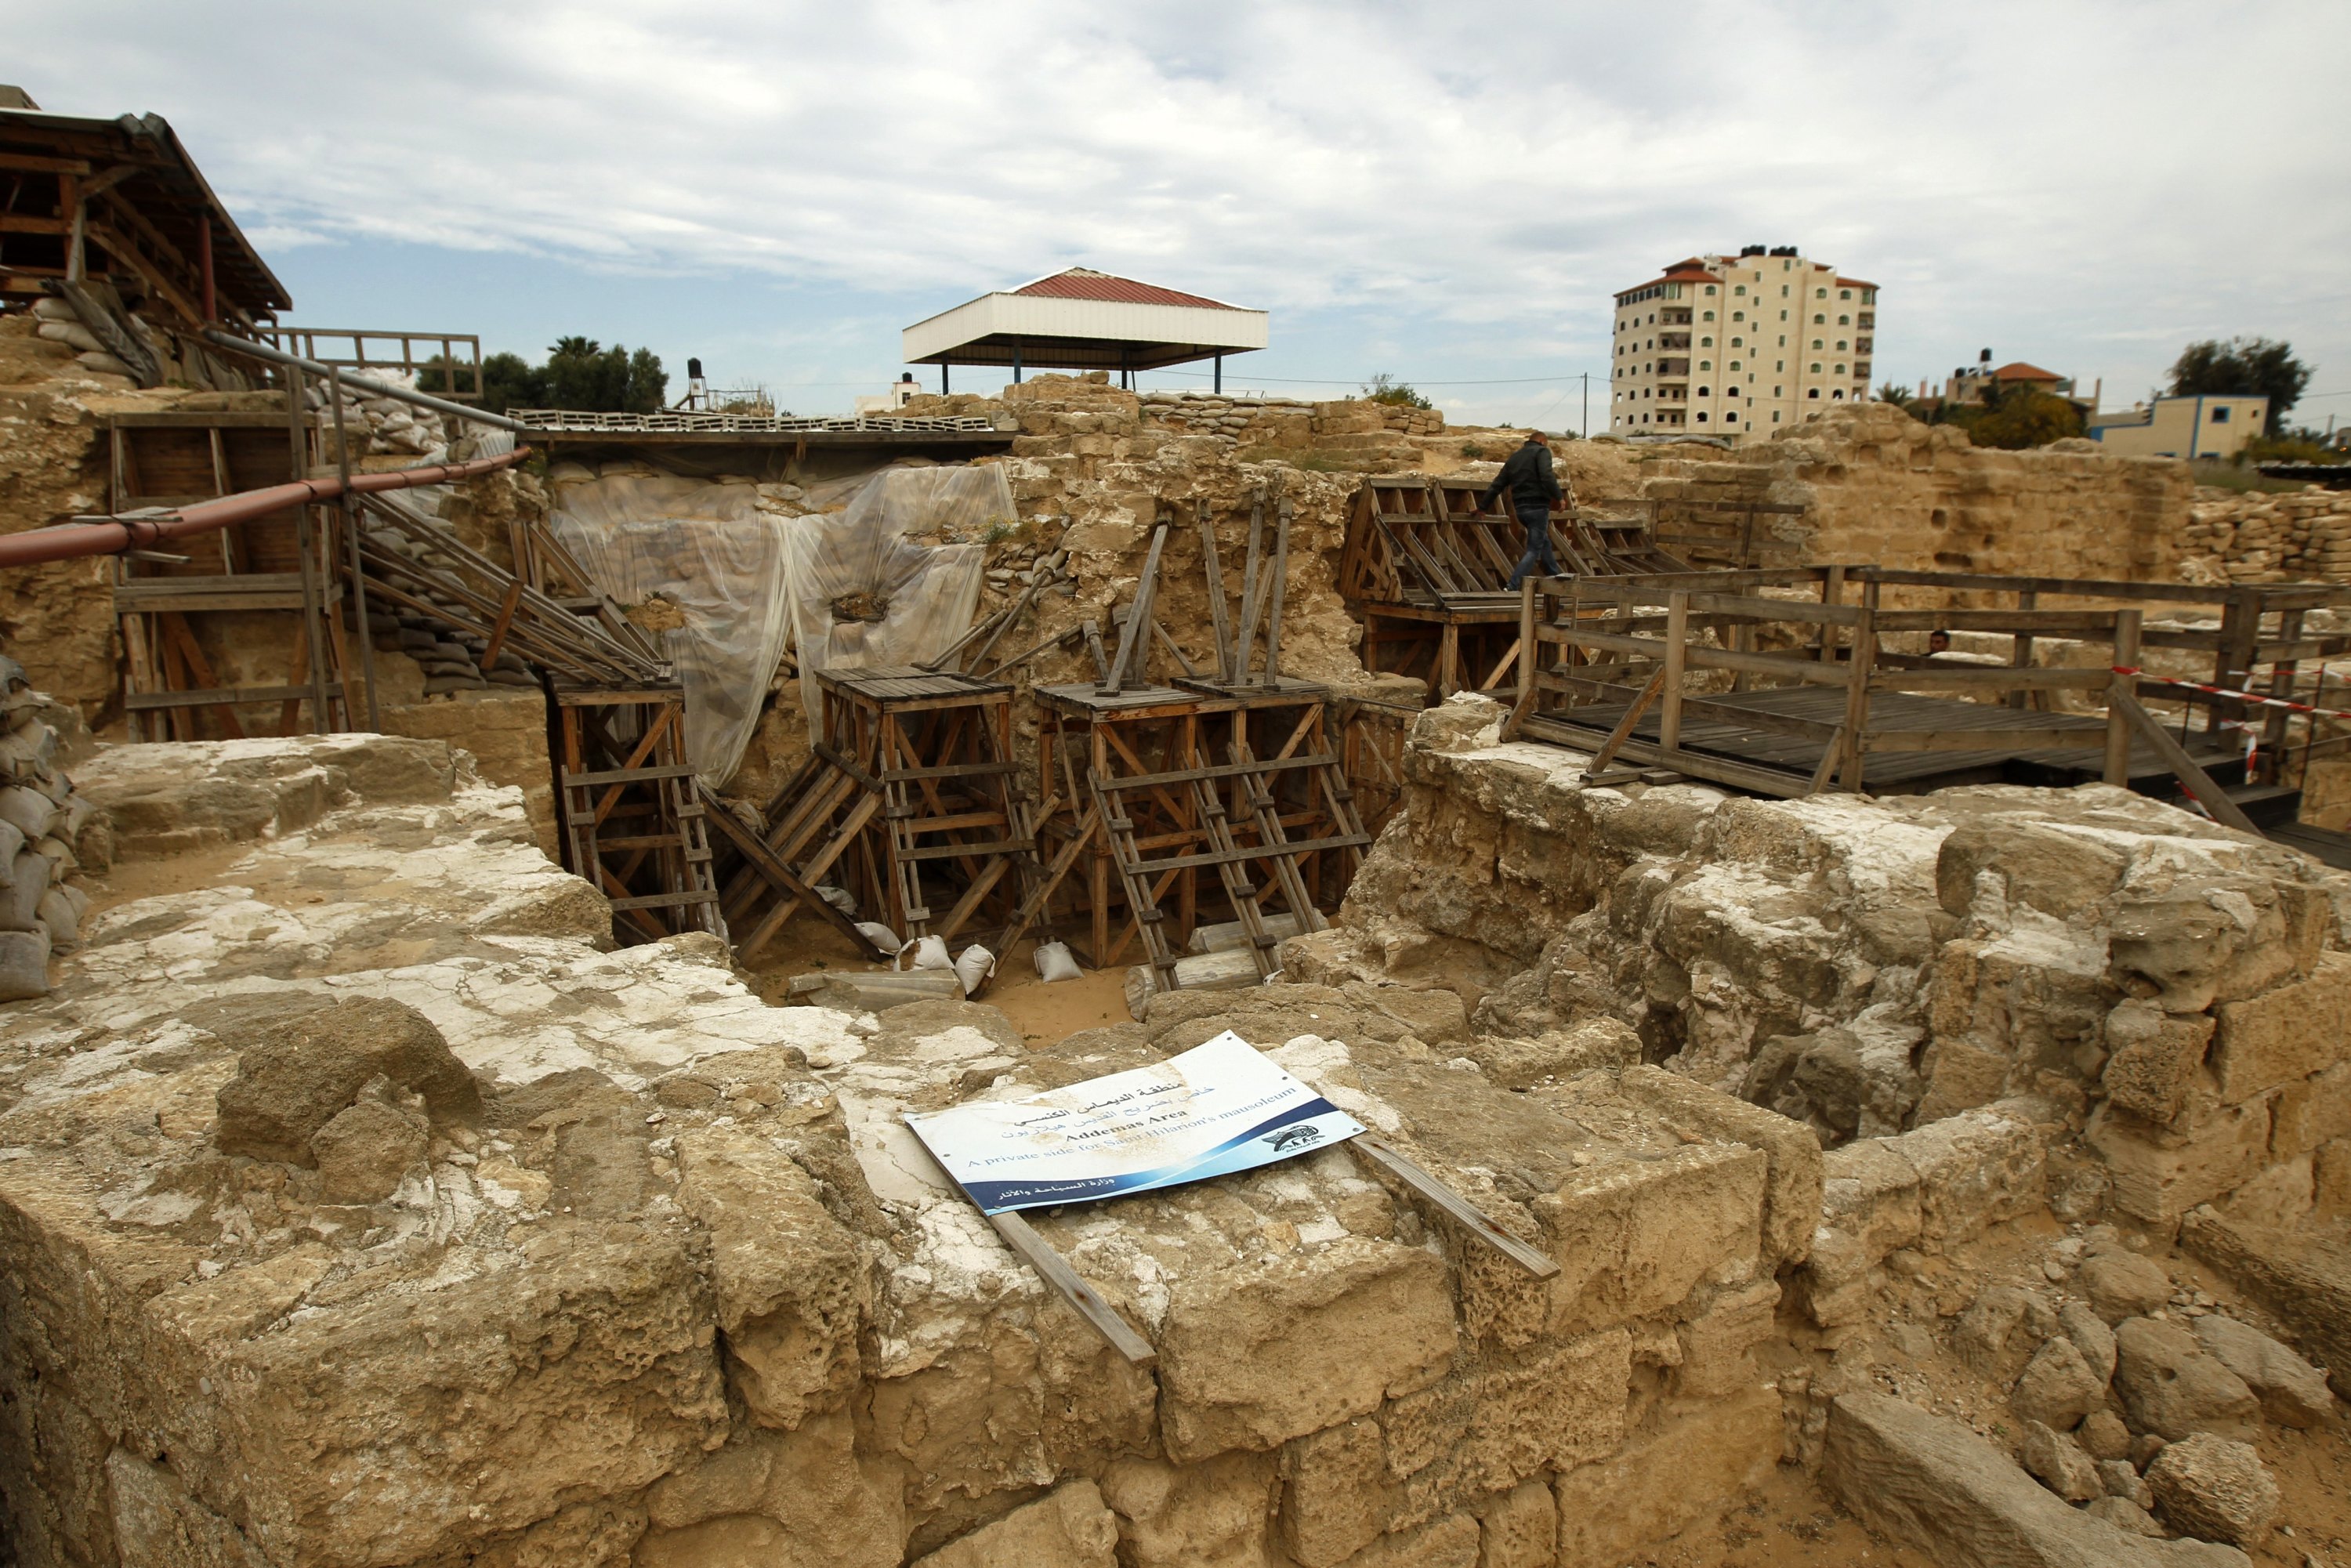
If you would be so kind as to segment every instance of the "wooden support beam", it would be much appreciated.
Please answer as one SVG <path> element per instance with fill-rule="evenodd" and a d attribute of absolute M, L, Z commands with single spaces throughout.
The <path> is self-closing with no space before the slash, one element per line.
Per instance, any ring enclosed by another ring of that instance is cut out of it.
<path fill-rule="evenodd" d="M 2156 722 L 2127 688 L 2132 683 L 2120 679 L 2109 694 L 2108 702 L 2118 708 L 2181 782 L 2190 795 L 2218 822 L 2261 837 L 2260 830 L 2165 727 Z"/>

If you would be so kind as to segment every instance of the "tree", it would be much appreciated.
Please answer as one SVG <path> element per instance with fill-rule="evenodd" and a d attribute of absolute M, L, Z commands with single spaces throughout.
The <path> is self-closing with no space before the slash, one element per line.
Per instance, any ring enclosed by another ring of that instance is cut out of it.
<path fill-rule="evenodd" d="M 1962 426 L 1973 446 L 2016 450 L 2029 449 L 2083 434 L 2084 423 L 2080 408 L 2067 399 L 2034 388 L 1987 386 L 1981 406 L 1960 405 L 1941 411 L 1943 421 Z"/>
<path fill-rule="evenodd" d="M 1906 387 L 1889 382 L 1878 388 L 1876 395 L 1878 401 L 1890 404 L 1907 413 L 1916 414 L 1916 395 Z"/>
<path fill-rule="evenodd" d="M 664 406 L 668 378 L 659 357 L 644 348 L 632 351 L 618 343 L 609 350 L 585 336 L 566 336 L 549 348 L 546 364 L 535 366 L 513 352 L 493 353 L 482 361 L 482 406 L 488 412 L 503 414 L 517 407 L 551 407 L 588 412 L 655 413 Z M 448 369 L 438 356 L 419 371 L 419 390 L 445 395 L 448 386 Z"/>
<path fill-rule="evenodd" d="M 1433 408 L 1433 402 L 1407 383 L 1395 379 L 1384 371 L 1374 376 L 1372 382 L 1360 388 L 1364 400 L 1396 406 L 1418 409 Z"/>
<path fill-rule="evenodd" d="M 2269 400 L 2266 427 L 2274 434 L 2285 430 L 2284 417 L 2307 387 L 2313 370 L 2296 359 L 2286 341 L 2240 336 L 2228 340 L 2202 340 L 2188 344 L 2170 371 L 2170 392 L 2175 395 L 2265 395 Z"/>

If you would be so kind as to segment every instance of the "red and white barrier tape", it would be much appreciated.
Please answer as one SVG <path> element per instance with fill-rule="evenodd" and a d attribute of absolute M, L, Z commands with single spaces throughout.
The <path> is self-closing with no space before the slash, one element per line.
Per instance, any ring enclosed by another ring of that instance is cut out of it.
<path fill-rule="evenodd" d="M 2351 721 L 2351 710 L 2325 708 L 2268 695 L 2232 689 L 2212 685 L 2150 674 L 2140 668 L 2113 666 L 2112 674 L 2133 676 L 2142 681 L 2236 700 L 2250 705 Z"/>

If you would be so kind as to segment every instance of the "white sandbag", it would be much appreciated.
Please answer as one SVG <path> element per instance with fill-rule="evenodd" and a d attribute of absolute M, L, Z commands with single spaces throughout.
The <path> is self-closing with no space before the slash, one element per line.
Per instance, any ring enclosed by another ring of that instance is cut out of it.
<path fill-rule="evenodd" d="M 980 988 L 996 968 L 996 957 L 990 950 L 979 944 L 973 944 L 954 963 L 954 969 L 962 984 L 964 993 L 967 998 Z"/>
<path fill-rule="evenodd" d="M 1057 941 L 1040 945 L 1034 950 L 1032 957 L 1041 981 L 1048 983 L 1082 978 L 1082 972 L 1066 944 Z"/>
<path fill-rule="evenodd" d="M 878 952 L 892 955 L 899 953 L 904 946 L 897 935 L 887 926 L 876 922 L 855 922 L 855 927 Z"/>
<path fill-rule="evenodd" d="M 904 945 L 900 951 L 899 961 L 893 967 L 920 969 L 953 969 L 954 966 L 944 938 L 932 934 Z M 908 954 L 912 955 L 911 963 L 906 962 Z"/>
<path fill-rule="evenodd" d="M 854 896 L 845 889 L 832 884 L 818 884 L 814 891 L 825 903 L 841 914 L 853 919 L 859 912 Z M 892 945 L 893 949 L 897 945 L 894 941 Z"/>
<path fill-rule="evenodd" d="M 30 312 L 41 321 L 78 322 L 78 315 L 70 303 L 62 298 L 47 296 L 35 299 Z"/>
<path fill-rule="evenodd" d="M 31 851 L 21 851 L 12 859 L 10 885 L 0 891 L 0 931 L 28 931 L 41 928 L 38 915 L 39 905 L 50 884 L 52 863 L 47 858 Z"/>
<path fill-rule="evenodd" d="M 10 886 L 13 882 L 12 865 L 17 852 L 25 846 L 24 834 L 11 822 L 0 820 L 0 888 Z"/>
<path fill-rule="evenodd" d="M 68 889 L 60 886 L 50 888 L 40 900 L 37 912 L 39 923 L 48 933 L 53 948 L 63 950 L 78 946 L 79 912 L 72 901 L 65 895 Z"/>
<path fill-rule="evenodd" d="M 92 332 L 78 320 L 44 320 L 37 329 L 37 335 L 43 339 L 66 344 L 79 351 L 104 351 L 105 347 Z"/>
<path fill-rule="evenodd" d="M 26 840 L 37 840 L 52 831 L 57 808 L 49 798 L 34 789 L 18 786 L 0 789 L 0 821 L 12 824 Z"/>
<path fill-rule="evenodd" d="M 94 373 L 111 375 L 135 381 L 137 377 L 131 367 L 112 354 L 102 350 L 83 350 L 76 356 L 77 361 L 85 369 Z"/>

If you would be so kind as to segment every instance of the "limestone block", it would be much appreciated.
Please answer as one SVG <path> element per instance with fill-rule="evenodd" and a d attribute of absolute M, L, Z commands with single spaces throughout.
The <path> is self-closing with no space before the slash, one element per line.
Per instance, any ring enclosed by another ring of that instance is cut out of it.
<path fill-rule="evenodd" d="M 230 1293 L 255 1288 L 229 1274 L 168 1291 L 148 1305 L 143 1372 L 153 1384 L 156 1434 L 197 1496 L 237 1498 L 247 1535 L 271 1561 L 406 1563 L 543 1519 L 579 1495 L 629 1494 L 696 1458 L 724 1432 L 728 1419 L 710 1335 L 716 1307 L 675 1233 L 650 1226 L 567 1222 L 544 1226 L 511 1262 L 413 1294 L 380 1291 L 280 1320 L 288 1301 L 258 1314 L 231 1310 Z"/>
<path fill-rule="evenodd" d="M 1489 1505 L 1479 1521 L 1479 1549 L 1476 1568 L 1551 1568 L 1556 1560 L 1557 1509 L 1552 1487 L 1541 1480 L 1529 1480 L 1507 1492 Z"/>
<path fill-rule="evenodd" d="M 2126 1319 L 2146 1315 L 2163 1307 L 2168 1301 L 2173 1287 L 2169 1275 L 2153 1260 L 2118 1247 L 2093 1255 L 2082 1266 L 2074 1281 L 2094 1312 L 2106 1324 L 2118 1324 Z"/>
<path fill-rule="evenodd" d="M 1632 1338 L 1624 1329 L 1586 1334 L 1565 1345 L 1541 1345 L 1506 1363 L 1482 1365 L 1394 1401 L 1380 1416 L 1388 1475 L 1406 1483 L 1403 1518 L 1417 1523 L 1459 1498 L 1502 1490 L 1544 1469 L 1562 1470 L 1613 1453 L 1622 1442 L 1632 1363 Z"/>
<path fill-rule="evenodd" d="M 1701 1145 L 1686 1146 L 1660 1160 L 1596 1165 L 1579 1171 L 1556 1191 L 1529 1205 L 1544 1229 L 1547 1249 L 1563 1270 L 1550 1285 L 1552 1332 L 1571 1334 L 1659 1313 L 1683 1301 L 1702 1281 L 1732 1285 L 1752 1277 L 1759 1260 L 1768 1157 L 1761 1150 Z"/>
<path fill-rule="evenodd" d="M 1673 1375 L 1673 1386 L 1677 1396 L 1692 1398 L 1730 1396 L 1759 1381 L 1751 1351 L 1772 1333 L 1781 1291 L 1775 1280 L 1761 1280 L 1744 1286 L 1715 1293 L 1700 1313 L 1678 1326 L 1681 1363 Z"/>
<path fill-rule="evenodd" d="M 2101 1104 L 2093 1114 L 2083 1137 L 2107 1165 L 2111 1180 L 2111 1201 L 2123 1214 L 2158 1224 L 2170 1224 L 2189 1209 L 2228 1193 L 2260 1170 L 2267 1159 L 2272 1119 L 2267 1101 L 2229 1105 L 2201 1103 L 2191 1107 L 2168 1127 L 2158 1127 Z"/>
<path fill-rule="evenodd" d="M 1113 1462 L 1101 1482 L 1104 1500 L 1118 1517 L 1120 1561 L 1127 1568 L 1261 1568 L 1267 1558 L 1278 1482 L 1275 1458 L 1271 1454 L 1231 1453 L 1194 1466 L 1177 1466 L 1157 1459 L 1126 1458 Z"/>
<path fill-rule="evenodd" d="M 2333 1412 L 2334 1399 L 2325 1375 L 2283 1343 L 2240 1321 L 2216 1314 L 2195 1319 L 2191 1329 L 2201 1347 L 2253 1389 L 2268 1419 L 2287 1427 L 2304 1429 L 2323 1425 Z"/>
<path fill-rule="evenodd" d="M 2144 1317 L 2126 1319 L 2116 1330 L 2118 1357 L 2113 1387 L 2134 1427 L 2176 1443 L 2198 1432 L 2213 1432 L 2224 1437 L 2251 1438 L 2260 1432 L 2261 1406 L 2250 1388 L 2216 1358 L 2205 1353 L 2193 1334 L 2174 1323 Z"/>
<path fill-rule="evenodd" d="M 430 1125 L 419 1112 L 399 1103 L 399 1094 L 379 1075 L 355 1103 L 331 1118 L 310 1140 L 310 1151 L 319 1174 L 321 1197 L 329 1203 L 371 1205 L 390 1198 L 410 1168 L 423 1164 L 429 1145 Z"/>
<path fill-rule="evenodd" d="M 480 1092 L 472 1075 L 423 1014 L 402 1003 L 373 998 L 354 998 L 293 1015 L 262 1028 L 240 1055 L 237 1074 L 219 1091 L 215 1142 L 223 1153 L 299 1164 L 311 1163 L 311 1138 L 376 1076 L 423 1096 L 435 1124 L 474 1122 L 480 1114 Z"/>
<path fill-rule="evenodd" d="M 2333 1140 L 2351 1134 L 2351 1062 L 2343 1062 L 2282 1088 L 2274 1105 L 2271 1154 L 2273 1159 L 2287 1159 L 2310 1152 Z"/>
<path fill-rule="evenodd" d="M 2025 1418 L 2018 1457 L 2023 1468 L 2060 1497 L 2070 1502 L 2084 1502 L 2105 1494 L 2105 1486 L 2095 1463 L 2069 1434 L 2054 1430 L 2037 1419 Z"/>
<path fill-rule="evenodd" d="M 1763 1151 L 1768 1161 L 1761 1241 L 1766 1267 L 1803 1261 L 1823 1209 L 1825 1169 L 1818 1140 L 1807 1126 L 1663 1069 L 1640 1063 L 1625 1068 L 1618 1087 L 1627 1097 L 1656 1108 L 1673 1125 Z"/>
<path fill-rule="evenodd" d="M 679 1139 L 679 1205 L 705 1226 L 711 1239 L 711 1270 L 732 1379 L 757 1422 L 789 1429 L 810 1412 L 844 1398 L 856 1385 L 859 1370 L 858 1332 L 870 1293 L 854 1238 L 824 1208 L 810 1175 L 767 1141 L 737 1127 L 712 1127 Z"/>
<path fill-rule="evenodd" d="M 1661 1408 L 1616 1456 L 1561 1474 L 1556 1482 L 1560 1568 L 1595 1568 L 1624 1563 L 1727 1506 L 1770 1474 L 1784 1444 L 1781 1402 L 1773 1389 L 1758 1387 L 1727 1398 Z"/>
<path fill-rule="evenodd" d="M 1050 1494 L 919 1559 L 914 1568 L 1117 1568 L 1114 1553 L 1119 1539 L 1117 1521 L 1093 1481 L 1082 1479 L 1066 1482 Z"/>
<path fill-rule="evenodd" d="M 2001 878 L 2007 898 L 2066 920 L 2096 907 L 2119 883 L 2127 862 L 2123 852 L 2111 845 L 2052 825 L 2002 821 L 1963 823 L 1945 837 L 1938 854 L 1935 875 L 1938 901 L 1949 914 L 1964 916 L 1974 903 L 1978 876 L 1988 871 Z"/>
<path fill-rule="evenodd" d="M 1345 1422 L 1302 1437 L 1289 1446 L 1283 1468 L 1288 1479 L 1279 1516 L 1282 1543 L 1303 1568 L 1332 1568 L 1383 1534 L 1402 1501 L 1402 1489 L 1389 1476 L 1381 1426 L 1367 1418 Z"/>
<path fill-rule="evenodd" d="M 2101 1085 L 2113 1103 L 2150 1122 L 2168 1124 L 2180 1113 L 2201 1065 L 2217 1021 L 2208 1013 L 2171 1016 L 2149 1001 L 2123 1001 L 2108 1015 L 2105 1041 L 2109 1054 L 2101 1077 Z"/>
<path fill-rule="evenodd" d="M 2263 1542 L 2281 1500 L 2279 1490 L 2252 1447 L 2201 1432 L 2168 1446 L 2146 1472 L 2146 1480 L 2165 1520 L 2185 1534 L 2246 1547 Z"/>
<path fill-rule="evenodd" d="M 2058 1310 L 2060 1328 L 2080 1354 L 2085 1365 L 2104 1383 L 2111 1379 L 2116 1357 L 2116 1346 L 2112 1330 L 2095 1309 L 2079 1301 L 2069 1301 Z"/>
<path fill-rule="evenodd" d="M 2045 1144 L 2027 1110 L 2002 1103 L 1975 1110 L 1917 1128 L 1891 1141 L 1917 1173 L 1922 1241 L 1949 1245 L 1973 1238 L 1989 1227 L 2041 1207 L 2045 1198 Z"/>
<path fill-rule="evenodd" d="M 1853 1239 L 1860 1254 L 1871 1264 L 1894 1249 L 1913 1245 L 1924 1235 L 1918 1172 L 1901 1154 L 1898 1140 L 1864 1139 L 1845 1145 L 1823 1155 L 1823 1222 Z"/>
<path fill-rule="evenodd" d="M 189 1496 L 171 1471 L 119 1447 L 106 1458 L 105 1476 L 111 1497 L 114 1544 L 121 1568 L 269 1568 L 266 1561 L 239 1530 Z"/>
<path fill-rule="evenodd" d="M 2107 1381 L 2094 1372 L 2069 1337 L 2049 1339 L 2034 1355 L 2011 1394 L 2011 1407 L 2025 1421 L 2060 1434 L 2071 1432 L 2085 1416 L 2105 1405 Z M 2046 1482 L 2051 1478 L 2035 1469 Z"/>
<path fill-rule="evenodd" d="M 2110 1462 L 2127 1463 L 2132 1438 L 2126 1424 L 2120 1416 L 2110 1409 L 2101 1409 L 2086 1417 L 2074 1436 L 2087 1452 L 2102 1465 Z"/>
<path fill-rule="evenodd" d="M 1446 1265 L 1431 1252 L 1352 1235 L 1320 1249 L 1309 1258 L 1287 1255 L 1176 1283 L 1159 1339 L 1162 1423 L 1170 1458 L 1187 1463 L 1236 1448 L 1263 1448 L 1374 1410 L 1386 1398 L 1428 1385 L 1450 1366 L 1457 1339 Z"/>
<path fill-rule="evenodd" d="M 2324 953 L 2306 978 L 2287 981 L 2249 999 L 2221 1003 L 2216 1009 L 2218 1023 L 2210 1062 L 2223 1102 L 2241 1103 L 2268 1089 L 2339 1065 L 2351 1047 L 2346 1032 L 2351 1026 L 2351 953 Z"/>
<path fill-rule="evenodd" d="M 1426 1526 L 1382 1537 L 1345 1561 L 1340 1568 L 1478 1568 L 1480 1534 L 1479 1521 L 1469 1515 L 1455 1513 Z"/>
<path fill-rule="evenodd" d="M 2207 1557 L 2207 1549 L 2151 1542 L 2067 1505 L 1966 1427 L 1886 1396 L 1850 1392 L 1836 1398 L 1829 1419 L 1821 1475 L 1824 1488 L 1881 1536 L 1912 1544 L 1934 1561 L 1970 1568 L 2216 1568 L 2245 1564 L 2241 1555 Z"/>

